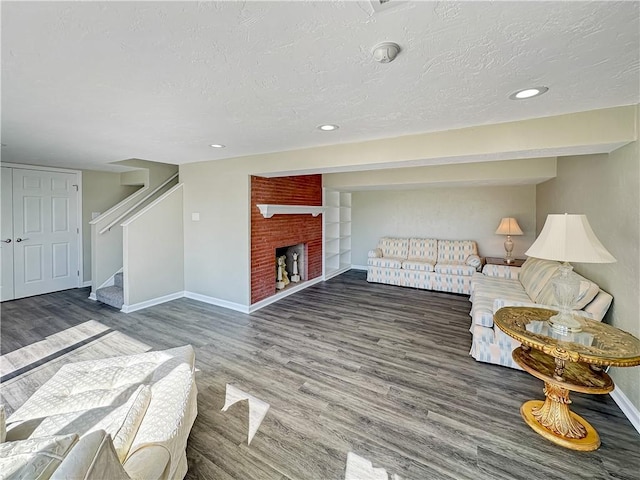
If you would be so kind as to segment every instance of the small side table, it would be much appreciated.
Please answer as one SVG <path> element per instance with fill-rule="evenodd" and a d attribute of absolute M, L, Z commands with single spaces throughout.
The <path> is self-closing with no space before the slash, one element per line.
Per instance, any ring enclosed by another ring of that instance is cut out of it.
<path fill-rule="evenodd" d="M 569 391 L 593 394 L 606 394 L 614 389 L 613 381 L 602 369 L 607 366 L 629 367 L 640 365 L 640 341 L 632 335 L 609 325 L 577 316 L 573 317 L 581 323 L 582 331 L 563 335 L 554 331 L 547 320 L 558 312 L 553 310 L 528 307 L 505 307 L 495 312 L 494 322 L 502 331 L 523 344 L 512 352 L 513 360 L 530 374 L 544 382 L 545 401 L 533 400 L 525 402 L 520 409 L 521 415 L 530 427 L 545 438 L 566 448 L 583 451 L 592 451 L 600 446 L 599 434 L 587 421 L 570 410 Z"/>
<path fill-rule="evenodd" d="M 522 266 L 526 259 L 514 259 L 513 263 L 507 264 L 504 258 L 500 257 L 486 257 L 485 260 L 486 264 L 493 265 L 500 265 L 518 267 Z"/>

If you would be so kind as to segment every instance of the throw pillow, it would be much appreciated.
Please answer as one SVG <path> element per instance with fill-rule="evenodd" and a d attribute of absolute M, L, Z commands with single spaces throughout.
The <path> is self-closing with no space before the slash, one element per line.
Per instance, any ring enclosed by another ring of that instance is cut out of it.
<path fill-rule="evenodd" d="M 530 299 L 539 304 L 538 297 L 543 288 L 557 271 L 559 263 L 554 261 L 540 259 L 529 257 L 524 263 L 521 268 L 518 278 Z"/>
<path fill-rule="evenodd" d="M 0 443 L 0 471 L 4 480 L 45 480 L 49 478 L 78 440 L 78 434 L 69 434 L 71 435 L 42 437 L 10 442 Z"/>

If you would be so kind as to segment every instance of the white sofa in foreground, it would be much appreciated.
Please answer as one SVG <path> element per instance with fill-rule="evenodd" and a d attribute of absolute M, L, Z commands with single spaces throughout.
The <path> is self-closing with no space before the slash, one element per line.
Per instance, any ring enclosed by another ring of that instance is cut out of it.
<path fill-rule="evenodd" d="M 495 312 L 504 306 L 530 306 L 557 310 L 551 280 L 558 272 L 558 262 L 529 257 L 521 267 L 494 265 L 485 265 L 482 273 L 478 273 L 473 276 L 470 299 L 472 306 L 470 313 L 472 320 L 470 330 L 473 336 L 470 355 L 478 361 L 493 363 L 517 369 L 521 369 L 512 359 L 511 352 L 521 344 L 494 326 L 493 317 Z M 571 273 L 579 277 L 581 284 L 579 297 L 574 307 L 578 314 L 597 321 L 601 321 L 611 305 L 613 297 L 599 288 L 597 284 L 579 275 Z"/>
<path fill-rule="evenodd" d="M 468 240 L 441 240 L 429 238 L 394 238 L 386 237 L 380 239 L 377 248 L 369 252 L 368 259 L 367 281 L 423 289 L 465 294 L 469 294 L 471 289 L 471 278 L 480 269 L 482 262 L 478 254 L 476 242 Z"/>
<path fill-rule="evenodd" d="M 191 345 L 168 350 L 82 362 L 65 365 L 31 397 L 7 419 L 6 442 L 0 444 L 0 470 L 14 475 L 10 478 L 67 479 L 183 479 L 187 472 L 186 441 L 197 414 L 197 390 L 194 377 L 194 352 Z"/>

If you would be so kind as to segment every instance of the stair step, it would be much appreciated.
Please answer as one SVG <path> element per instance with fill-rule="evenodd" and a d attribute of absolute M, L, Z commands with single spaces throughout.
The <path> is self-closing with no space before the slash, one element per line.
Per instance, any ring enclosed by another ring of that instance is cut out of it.
<path fill-rule="evenodd" d="M 122 288 L 123 288 L 123 273 L 121 272 L 117 273 L 116 273 L 114 277 L 114 285 L 119 287 Z"/>
<path fill-rule="evenodd" d="M 121 287 L 115 285 L 98 289 L 96 292 L 96 299 L 101 302 L 116 308 L 121 309 L 123 304 L 124 299 L 123 290 Z"/>

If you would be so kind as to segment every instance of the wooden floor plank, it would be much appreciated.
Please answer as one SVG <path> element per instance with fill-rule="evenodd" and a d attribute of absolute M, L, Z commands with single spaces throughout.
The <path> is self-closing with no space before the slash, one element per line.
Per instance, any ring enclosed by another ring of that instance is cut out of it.
<path fill-rule="evenodd" d="M 324 480 L 344 478 L 346 457 L 350 451 L 407 480 L 436 479 L 640 479 L 640 436 L 608 395 L 572 395 L 573 409 L 592 423 L 601 435 L 602 447 L 594 452 L 575 452 L 552 444 L 531 430 L 520 417 L 519 408 L 524 401 L 543 398 L 543 383 L 524 372 L 476 362 L 468 354 L 471 342 L 468 297 L 367 283 L 362 272 L 352 271 L 309 288 L 249 315 L 184 298 L 129 314 L 87 299 L 88 289 L 78 289 L 3 303 L 0 348 L 3 355 L 2 372 L 20 367 L 28 370 L 2 384 L 0 396 L 11 413 L 65 363 L 192 344 L 196 351 L 199 414 L 192 430 L 187 451 L 189 466 L 188 479 L 295 479 Z M 247 445 L 248 402 L 240 402 L 221 412 L 228 382 L 269 403 L 270 408 L 251 445 Z M 108 331 L 104 336 L 81 346 L 82 338 L 96 331 Z M 36 367 L 37 358 L 63 350 L 59 357 Z"/>

